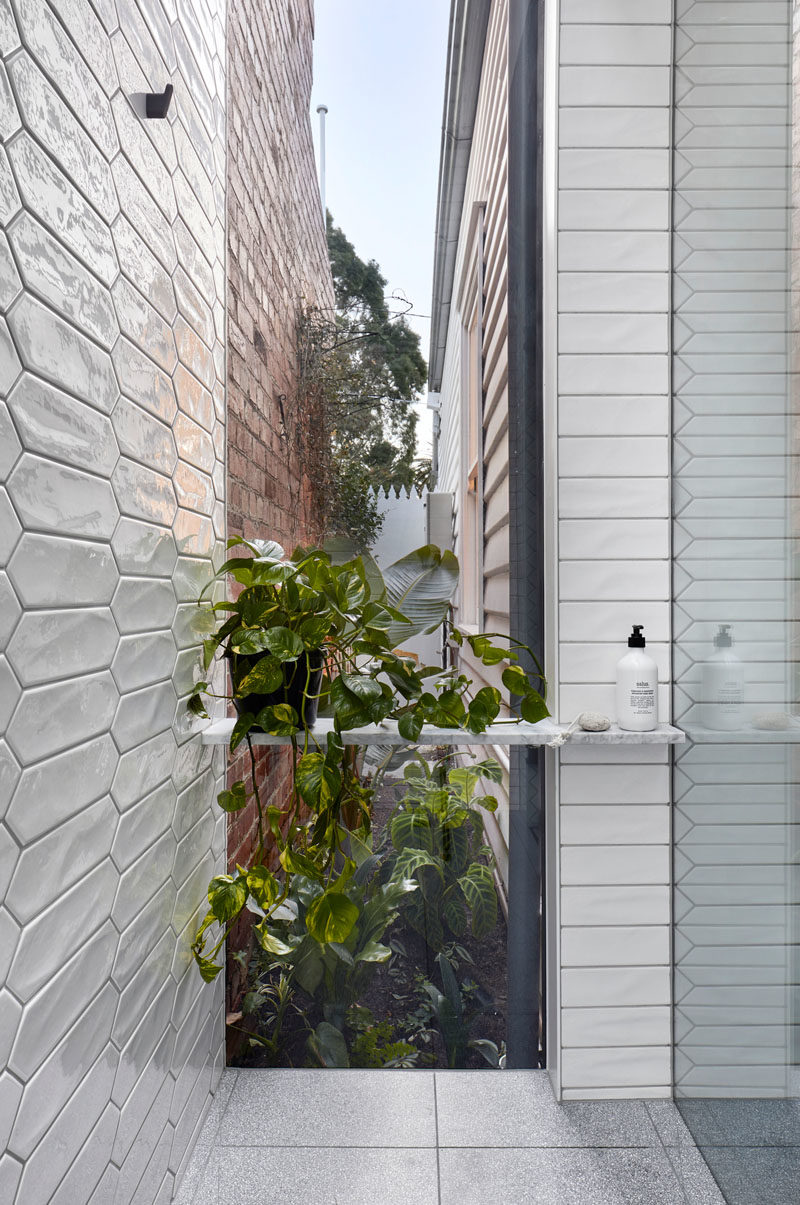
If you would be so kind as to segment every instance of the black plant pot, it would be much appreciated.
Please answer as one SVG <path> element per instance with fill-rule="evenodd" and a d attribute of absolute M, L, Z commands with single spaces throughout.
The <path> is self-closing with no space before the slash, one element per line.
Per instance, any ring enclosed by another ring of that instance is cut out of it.
<path fill-rule="evenodd" d="M 275 691 L 264 694 L 254 694 L 233 698 L 234 705 L 238 715 L 246 713 L 257 715 L 262 708 L 279 704 L 287 704 L 295 710 L 303 726 L 312 727 L 316 719 L 318 708 L 318 696 L 321 688 L 324 660 L 322 650 L 313 650 L 306 653 L 296 661 L 284 663 L 284 685 Z M 236 680 L 240 682 L 256 665 L 261 657 L 256 655 L 236 655 Z M 262 731 L 259 727 L 253 727 L 252 732 Z M 233 658 L 231 664 L 233 670 Z"/>

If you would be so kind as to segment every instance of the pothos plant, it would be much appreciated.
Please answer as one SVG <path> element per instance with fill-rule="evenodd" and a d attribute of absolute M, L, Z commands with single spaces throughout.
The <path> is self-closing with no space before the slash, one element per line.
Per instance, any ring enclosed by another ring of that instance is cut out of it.
<path fill-rule="evenodd" d="M 413 744 L 425 725 L 480 734 L 499 716 L 501 692 L 486 685 L 473 693 L 471 680 L 457 669 L 423 666 L 396 650 L 416 633 L 434 631 L 444 620 L 459 576 L 456 557 L 431 545 L 415 550 L 382 573 L 369 555 L 353 556 L 340 546 L 298 549 L 288 558 L 278 543 L 232 539 L 227 546 L 238 553 L 226 560 L 199 599 L 213 630 L 204 642 L 203 664 L 206 671 L 222 656 L 230 669 L 230 691 L 215 692 L 208 673 L 188 702 L 192 713 L 207 716 L 207 697 L 231 700 L 238 714 L 229 740 L 232 753 L 245 741 L 249 752 L 249 774 L 218 795 L 220 808 L 233 813 L 255 801 L 259 835 L 251 859 L 234 873 L 214 876 L 208 890 L 209 907 L 192 947 L 202 978 L 212 981 L 223 967 L 218 957 L 228 934 L 244 909 L 256 915 L 255 936 L 266 953 L 287 964 L 309 990 L 327 992 L 326 1027 L 340 1023 L 367 969 L 391 956 L 379 937 L 396 916 L 403 896 L 418 889 L 404 864 L 378 880 L 379 862 L 370 845 L 372 787 L 361 780 L 357 747 L 344 739 L 351 730 L 395 721 L 401 738 Z M 541 666 L 526 673 L 519 661 L 524 645 L 492 634 L 467 635 L 453 629 L 453 639 L 486 665 L 508 663 L 501 676 L 506 687 L 520 698 L 522 717 L 533 722 L 548 715 Z M 288 799 L 264 799 L 255 769 L 253 734 L 259 731 L 285 737 L 292 746 L 292 788 Z M 214 583 L 230 577 L 239 589 L 219 601 L 207 599 Z M 324 736 L 315 732 L 311 718 L 314 703 L 330 722 Z M 316 1039 L 332 1047 L 328 1029 Z"/>

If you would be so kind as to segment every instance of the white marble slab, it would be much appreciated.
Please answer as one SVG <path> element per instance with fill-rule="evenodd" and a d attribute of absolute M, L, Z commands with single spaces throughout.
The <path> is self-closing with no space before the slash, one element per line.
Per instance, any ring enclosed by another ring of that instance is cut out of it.
<path fill-rule="evenodd" d="M 558 738 L 567 733 L 567 726 L 546 720 L 534 724 L 518 721 L 497 722 L 480 734 L 472 734 L 464 729 L 424 727 L 416 743 L 420 745 L 498 745 L 541 746 L 553 743 L 564 744 Z M 621 730 L 615 725 L 602 732 L 571 731 L 565 741 L 574 744 L 611 745 L 656 745 L 685 743 L 685 733 L 671 725 L 661 724 L 651 732 L 630 732 Z M 409 743 L 398 733 L 396 721 L 387 721 L 382 724 L 349 730 L 341 734 L 346 745 L 403 745 Z M 229 744 L 235 720 L 230 718 L 214 721 L 202 731 L 202 741 L 207 744 Z M 333 727 L 333 720 L 321 717 L 310 731 L 311 739 L 322 744 Z M 254 745 L 284 745 L 290 743 L 290 738 L 262 733 L 252 733 L 252 740 Z"/>

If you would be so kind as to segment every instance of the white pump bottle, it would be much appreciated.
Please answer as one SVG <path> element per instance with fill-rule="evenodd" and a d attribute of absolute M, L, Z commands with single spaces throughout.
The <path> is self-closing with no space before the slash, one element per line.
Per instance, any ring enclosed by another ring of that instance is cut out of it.
<path fill-rule="evenodd" d="M 617 664 L 616 697 L 617 723 L 622 730 L 642 732 L 654 730 L 657 726 L 658 671 L 655 661 L 644 652 L 646 644 L 642 625 L 634 625 L 632 633 L 628 640 L 629 651 Z"/>

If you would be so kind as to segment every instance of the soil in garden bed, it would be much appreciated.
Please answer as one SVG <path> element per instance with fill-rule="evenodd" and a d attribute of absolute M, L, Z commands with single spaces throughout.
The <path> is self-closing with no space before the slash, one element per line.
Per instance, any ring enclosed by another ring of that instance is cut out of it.
<path fill-rule="evenodd" d="M 448 1068 L 447 1050 L 430 1008 L 430 999 L 423 985 L 426 980 L 442 991 L 443 983 L 436 956 L 419 933 L 401 916 L 381 939 L 394 950 L 390 962 L 378 965 L 370 983 L 352 1011 L 347 1031 L 350 1066 Z M 502 1053 L 506 1035 L 507 989 L 507 926 L 500 908 L 496 928 L 478 941 L 469 931 L 445 950 L 461 988 L 465 1014 L 473 1018 L 468 1030 L 470 1039 L 489 1040 Z M 318 1066 L 307 1047 L 309 1034 L 323 1018 L 319 1004 L 296 987 L 283 1021 L 278 1049 L 258 1041 L 271 1038 L 274 1001 L 270 997 L 266 1006 L 245 1015 L 238 1025 L 252 1037 L 244 1036 L 236 1066 Z M 395 804 L 395 788 L 387 782 L 374 802 L 373 824 L 376 849 Z M 477 1050 L 469 1049 L 460 1067 L 490 1070 L 489 1064 Z"/>

